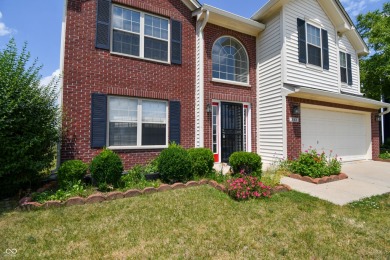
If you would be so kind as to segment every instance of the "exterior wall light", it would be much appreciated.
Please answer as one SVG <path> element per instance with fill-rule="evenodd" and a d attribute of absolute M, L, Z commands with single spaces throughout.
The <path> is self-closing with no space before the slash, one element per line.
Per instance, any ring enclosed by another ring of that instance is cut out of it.
<path fill-rule="evenodd" d="M 292 114 L 297 115 L 301 114 L 300 113 L 300 109 L 299 105 L 293 105 L 292 110 Z"/>
<path fill-rule="evenodd" d="M 207 113 L 211 113 L 212 112 L 212 108 L 210 103 L 208 103 L 207 106 L 206 111 Z"/>

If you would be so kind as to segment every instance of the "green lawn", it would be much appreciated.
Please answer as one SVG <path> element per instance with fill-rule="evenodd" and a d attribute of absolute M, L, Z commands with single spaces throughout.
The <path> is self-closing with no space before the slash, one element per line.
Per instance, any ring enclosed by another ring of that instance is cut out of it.
<path fill-rule="evenodd" d="M 212 258 L 217 259 L 267 259 L 280 258 L 303 259 L 390 259 L 390 194 L 342 207 L 293 191 L 274 195 L 271 199 L 255 200 L 244 202 L 233 201 L 227 195 L 208 186 L 182 189 L 97 204 L 28 212 L 3 212 L 0 216 L 0 252 L 4 252 L 8 248 L 14 248 L 18 250 L 16 258 L 25 259 L 142 259 L 146 258 L 159 259 Z"/>

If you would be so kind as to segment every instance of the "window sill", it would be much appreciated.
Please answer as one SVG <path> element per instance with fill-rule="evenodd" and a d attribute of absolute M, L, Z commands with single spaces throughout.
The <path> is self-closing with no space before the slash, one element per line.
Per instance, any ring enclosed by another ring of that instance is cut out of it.
<path fill-rule="evenodd" d="M 146 58 L 144 58 L 137 56 L 130 55 L 116 52 L 110 51 L 110 54 L 117 56 L 127 57 L 130 58 L 134 58 L 139 60 L 143 60 L 153 62 L 159 63 L 167 65 L 170 65 L 171 64 L 170 61 L 163 61 L 157 60 Z"/>
<path fill-rule="evenodd" d="M 251 87 L 251 85 L 247 83 L 235 82 L 236 81 L 224 80 L 220 79 L 212 78 L 212 82 L 222 83 L 232 85 L 247 87 Z"/>
<path fill-rule="evenodd" d="M 157 149 L 163 149 L 168 148 L 168 145 L 159 145 L 157 146 L 108 146 L 107 148 L 111 150 L 140 150 Z"/>
<path fill-rule="evenodd" d="M 316 70 L 314 71 L 322 72 L 324 71 L 322 67 L 306 63 L 306 67 L 311 70 Z"/>

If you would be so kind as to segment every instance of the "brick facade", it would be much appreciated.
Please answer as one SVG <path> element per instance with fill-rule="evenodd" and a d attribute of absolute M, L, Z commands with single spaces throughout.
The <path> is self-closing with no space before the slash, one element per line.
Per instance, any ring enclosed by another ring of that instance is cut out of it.
<path fill-rule="evenodd" d="M 61 160 L 78 159 L 89 162 L 101 149 L 90 149 L 91 101 L 91 93 L 97 92 L 112 95 L 168 100 L 181 100 L 181 144 L 187 148 L 192 147 L 194 143 L 194 115 L 195 57 L 195 21 L 190 10 L 179 0 L 117 0 L 112 2 L 177 20 L 182 21 L 182 65 L 171 65 L 112 54 L 108 51 L 95 48 L 96 13 L 96 0 L 68 0 L 64 63 L 63 88 L 64 133 L 62 143 Z M 137 163 L 146 163 L 158 155 L 161 150 L 155 149 L 149 150 L 139 149 L 137 150 L 123 150 L 117 151 L 124 163 L 126 169 Z"/>
<path fill-rule="evenodd" d="M 286 118 L 285 118 L 287 126 L 287 155 L 288 159 L 292 159 L 297 158 L 302 150 L 301 135 L 301 114 L 293 115 L 292 112 L 293 106 L 299 106 L 303 103 L 307 104 L 344 109 L 354 110 L 367 112 L 371 112 L 371 124 L 372 154 L 372 158 L 374 159 L 378 158 L 380 150 L 379 147 L 380 147 L 379 143 L 380 141 L 379 124 L 376 120 L 377 110 L 352 106 L 312 100 L 297 98 L 290 97 L 286 97 Z M 298 123 L 289 122 L 289 117 L 296 117 L 300 119 Z"/>
<path fill-rule="evenodd" d="M 204 103 L 205 107 L 204 124 L 204 145 L 208 148 L 212 149 L 212 114 L 206 112 L 206 108 L 207 104 L 211 104 L 213 99 L 215 100 L 237 102 L 243 102 L 250 103 L 251 107 L 251 133 L 252 139 L 251 147 L 252 151 L 256 152 L 256 119 L 257 115 L 256 110 L 257 109 L 256 102 L 256 38 L 252 36 L 241 33 L 231 30 L 212 24 L 207 24 L 204 30 L 204 45 L 205 49 L 204 62 Z M 250 87 L 233 85 L 224 83 L 214 82 L 212 80 L 212 48 L 215 41 L 222 36 L 232 36 L 241 42 L 244 46 L 248 54 L 249 62 L 249 81 Z"/>

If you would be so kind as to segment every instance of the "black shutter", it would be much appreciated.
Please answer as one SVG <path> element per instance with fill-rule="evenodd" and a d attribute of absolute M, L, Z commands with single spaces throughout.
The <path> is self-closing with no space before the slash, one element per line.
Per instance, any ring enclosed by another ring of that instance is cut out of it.
<path fill-rule="evenodd" d="M 352 69 L 351 65 L 352 67 L 351 55 L 349 54 L 347 54 L 347 67 L 348 81 L 348 85 L 352 85 L 353 84 L 352 73 Z"/>
<path fill-rule="evenodd" d="M 171 63 L 176 64 L 182 64 L 182 25 L 180 21 L 172 20 L 171 21 Z"/>
<path fill-rule="evenodd" d="M 92 93 L 91 98 L 91 148 L 101 148 L 106 146 L 106 136 L 107 114 L 107 96 L 104 94 Z"/>
<path fill-rule="evenodd" d="M 96 36 L 95 47 L 98 48 L 108 50 L 110 49 L 110 24 L 111 0 L 97 0 L 97 9 L 96 30 Z"/>
<path fill-rule="evenodd" d="M 325 30 L 321 29 L 322 35 L 322 45 L 323 63 L 323 69 L 328 70 L 329 70 L 329 54 L 328 37 L 328 32 Z"/>
<path fill-rule="evenodd" d="M 298 18 L 297 20 L 298 36 L 298 44 L 299 62 L 302 63 L 306 63 L 306 30 L 305 21 L 303 20 Z"/>
<path fill-rule="evenodd" d="M 169 108 L 169 142 L 175 142 L 176 144 L 180 144 L 180 135 L 181 131 L 180 127 L 181 117 L 181 108 L 180 101 L 170 101 Z"/>

